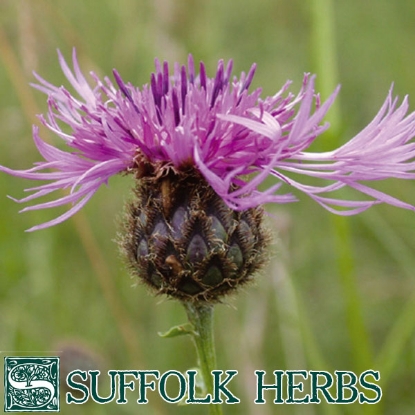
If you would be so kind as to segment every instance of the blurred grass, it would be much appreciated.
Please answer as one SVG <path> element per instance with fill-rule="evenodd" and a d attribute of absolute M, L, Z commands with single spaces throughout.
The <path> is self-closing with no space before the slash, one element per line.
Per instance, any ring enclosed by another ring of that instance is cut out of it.
<path fill-rule="evenodd" d="M 273 225 L 278 235 L 273 263 L 258 281 L 230 302 L 232 307 L 217 306 L 216 331 L 219 368 L 240 370 L 232 388 L 243 404 L 225 407 L 226 414 L 346 414 L 365 413 L 370 408 L 357 405 L 333 406 L 323 404 L 316 406 L 289 405 L 274 407 L 270 394 L 266 405 L 253 405 L 254 370 L 299 369 L 342 370 L 380 369 L 383 391 L 382 403 L 369 410 L 384 414 L 412 414 L 415 401 L 415 348 L 414 213 L 378 205 L 360 216 L 348 218 L 338 225 L 335 218 L 301 195 L 301 202 L 271 209 L 277 220 Z M 55 56 L 57 47 L 69 58 L 73 45 L 77 48 L 82 68 L 108 75 L 115 66 L 124 78 L 139 85 L 148 81 L 154 58 L 184 61 L 189 51 L 206 62 L 211 74 L 219 58 L 234 58 L 236 73 L 248 69 L 253 61 L 259 64 L 254 86 L 262 86 L 266 95 L 276 92 L 287 78 L 295 81 L 293 89 L 299 89 L 303 72 L 316 70 L 324 99 L 328 93 L 326 68 L 316 50 L 319 37 L 325 45 L 324 14 L 311 8 L 310 3 L 290 0 L 249 2 L 175 0 L 137 1 L 132 0 L 75 2 L 71 0 L 1 0 L 0 13 L 0 164 L 24 169 L 39 158 L 30 137 L 35 113 L 46 111 L 45 98 L 27 85 L 33 81 L 32 69 L 58 85 L 64 81 Z M 133 182 L 123 177 L 114 177 L 76 217 L 54 228 L 27 235 L 23 230 L 59 214 L 55 210 L 18 215 L 19 206 L 4 196 L 20 197 L 29 183 L 0 174 L 0 350 L 21 352 L 33 350 L 53 351 L 64 340 L 79 341 L 101 357 L 107 368 L 134 369 L 185 370 L 195 364 L 195 355 L 189 338 L 162 340 L 156 334 L 186 320 L 179 304 L 151 297 L 141 285 L 132 288 L 114 242 L 119 218 Z M 336 51 L 336 77 L 341 84 L 338 134 L 323 136 L 319 147 L 330 148 L 352 136 L 373 118 L 394 80 L 397 94 L 415 96 L 415 62 L 413 58 L 415 3 L 409 1 L 369 0 L 363 3 L 351 0 L 347 2 L 333 1 L 331 24 L 335 31 L 331 42 Z M 136 413 L 151 414 L 200 413 L 201 407 L 177 408 L 150 394 L 150 404 L 137 408 L 132 395 L 129 405 L 103 405 L 62 406 L 61 413 Z M 414 183 L 385 183 L 382 188 L 415 204 Z M 348 249 L 345 262 L 350 284 L 347 292 L 339 263 L 342 249 Z M 344 224 L 348 235 L 346 241 L 339 230 Z M 374 354 L 359 351 L 359 342 Z M 357 331 L 350 330 L 350 320 L 360 327 Z"/>

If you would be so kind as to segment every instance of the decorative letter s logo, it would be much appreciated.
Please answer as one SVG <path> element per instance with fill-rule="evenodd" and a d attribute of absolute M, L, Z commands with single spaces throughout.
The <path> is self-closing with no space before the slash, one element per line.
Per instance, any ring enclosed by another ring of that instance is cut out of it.
<path fill-rule="evenodd" d="M 45 359 L 32 359 L 35 361 L 18 361 L 17 359 L 13 361 L 9 361 L 8 374 L 7 378 L 9 386 L 9 391 L 8 396 L 10 407 L 19 407 L 30 410 L 34 410 L 42 408 L 47 408 L 50 403 L 54 408 L 57 404 L 57 363 L 51 359 L 43 358 Z"/>

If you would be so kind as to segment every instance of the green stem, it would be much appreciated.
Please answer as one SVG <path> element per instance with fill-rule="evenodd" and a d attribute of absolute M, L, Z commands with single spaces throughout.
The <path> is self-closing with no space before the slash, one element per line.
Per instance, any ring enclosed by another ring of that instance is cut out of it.
<path fill-rule="evenodd" d="M 192 336 L 197 350 L 199 365 L 203 379 L 206 388 L 206 392 L 213 396 L 213 380 L 211 372 L 216 368 L 216 358 L 214 345 L 213 326 L 213 305 L 209 304 L 195 304 L 187 302 L 183 303 L 187 313 L 189 321 L 194 327 L 195 334 Z M 222 415 L 222 410 L 221 405 L 216 404 L 212 404 L 209 406 L 211 415 Z"/>
<path fill-rule="evenodd" d="M 360 296 L 354 268 L 353 248 L 350 227 L 346 218 L 341 216 L 332 216 L 332 223 L 338 258 L 338 269 L 345 298 L 346 312 L 349 333 L 355 364 L 355 371 L 362 371 L 373 365 L 373 355 L 369 339 L 369 335 L 363 320 L 362 302 Z M 335 14 L 335 2 L 331 0 L 312 0 L 311 5 L 311 12 L 313 27 L 313 34 L 311 44 L 316 69 L 319 76 L 318 81 L 319 88 L 322 92 L 323 99 L 327 98 L 329 94 L 337 85 L 337 54 L 335 38 L 336 31 Z M 330 128 L 331 134 L 326 135 L 331 140 L 328 144 L 332 146 L 338 144 L 341 120 L 341 114 L 337 103 L 331 110 Z M 368 405 L 360 408 L 364 414 L 375 414 L 380 413 L 376 405 Z M 329 146 L 322 150 L 327 151 Z"/>
<path fill-rule="evenodd" d="M 336 47 L 336 37 L 335 8 L 333 0 L 312 0 L 310 4 L 312 24 L 311 31 L 311 41 L 312 63 L 317 77 L 316 82 L 317 88 L 320 92 L 323 101 L 329 97 L 336 87 L 338 83 L 337 52 Z M 329 114 L 324 118 L 330 122 L 330 131 L 333 136 L 338 136 L 341 125 L 341 117 L 338 98 L 331 107 Z"/>

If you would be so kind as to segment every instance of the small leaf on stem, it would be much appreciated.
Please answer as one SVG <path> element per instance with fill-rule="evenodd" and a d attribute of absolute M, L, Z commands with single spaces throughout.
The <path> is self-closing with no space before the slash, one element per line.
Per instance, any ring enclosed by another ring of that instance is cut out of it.
<path fill-rule="evenodd" d="M 195 335 L 194 327 L 193 325 L 189 323 L 185 323 L 185 324 L 174 326 L 172 327 L 167 331 L 163 333 L 158 331 L 158 335 L 163 338 L 171 338 L 183 335 Z"/>

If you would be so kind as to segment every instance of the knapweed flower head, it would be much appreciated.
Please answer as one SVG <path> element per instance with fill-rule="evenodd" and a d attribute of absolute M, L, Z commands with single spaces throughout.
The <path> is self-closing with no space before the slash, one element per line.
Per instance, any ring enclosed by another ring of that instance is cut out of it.
<path fill-rule="evenodd" d="M 150 83 L 138 88 L 124 81 L 114 69 L 114 82 L 91 73 L 93 86 L 89 84 L 81 72 L 74 51 L 72 71 L 59 53 L 60 67 L 77 94 L 51 84 L 37 75 L 39 83 L 33 86 L 48 95 L 48 115 L 39 117 L 42 123 L 65 142 L 68 151 L 61 150 L 41 140 L 37 126 L 33 128 L 34 141 L 44 160 L 28 170 L 14 170 L 0 166 L 1 171 L 23 178 L 51 182 L 28 189 L 33 194 L 17 202 L 28 202 L 62 189 L 70 189 L 67 194 L 58 193 L 56 199 L 27 207 L 25 211 L 72 204 L 67 213 L 29 230 L 45 228 L 62 222 L 81 209 L 103 183 L 116 173 L 132 173 L 136 180 L 136 201 L 129 207 L 128 234 L 123 243 L 133 268 L 156 290 L 181 297 L 211 299 L 247 279 L 263 262 L 263 246 L 268 239 L 262 227 L 262 205 L 269 203 L 287 203 L 297 201 L 292 192 L 284 193 L 287 187 L 303 192 L 330 211 L 344 216 L 359 213 L 376 203 L 384 202 L 410 210 L 414 207 L 368 186 L 362 182 L 391 178 L 414 179 L 415 143 L 409 141 L 415 134 L 415 113 L 408 114 L 407 97 L 400 105 L 390 90 L 385 102 L 371 123 L 347 143 L 331 152 L 315 153 L 306 150 L 329 125 L 322 120 L 337 95 L 338 89 L 322 104 L 314 89 L 314 76 L 305 75 L 301 89 L 297 95 L 288 92 L 290 81 L 275 95 L 262 98 L 260 89 L 248 92 L 255 70 L 255 65 L 239 78 L 232 76 L 232 60 L 226 65 L 220 60 L 214 78 L 208 77 L 203 62 L 197 72 L 191 55 L 186 66 L 175 65 L 173 70 L 156 60 L 156 71 L 151 76 Z M 346 186 L 367 195 L 369 200 L 345 200 L 333 197 L 331 193 Z M 318 180 L 319 185 L 303 184 L 294 177 L 309 176 Z M 259 188 L 269 176 L 274 178 L 274 184 L 265 189 Z"/>

